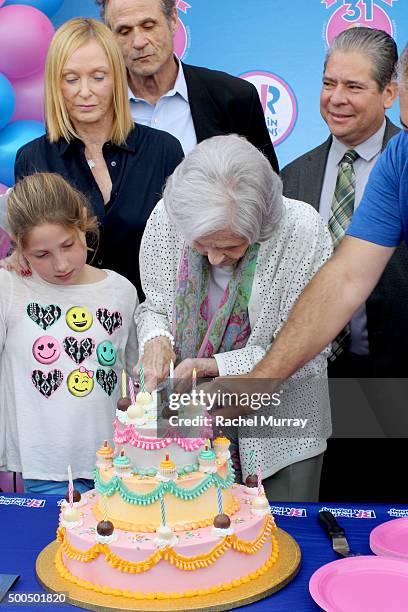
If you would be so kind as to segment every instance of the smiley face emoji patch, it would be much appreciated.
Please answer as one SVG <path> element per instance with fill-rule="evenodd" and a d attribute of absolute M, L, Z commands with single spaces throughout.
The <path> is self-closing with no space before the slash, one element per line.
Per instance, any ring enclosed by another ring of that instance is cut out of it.
<path fill-rule="evenodd" d="M 61 350 L 59 343 L 54 337 L 48 335 L 44 335 L 36 339 L 34 343 L 32 348 L 32 352 L 34 357 L 39 363 L 44 364 L 50 364 L 54 362 L 59 358 Z"/>
<path fill-rule="evenodd" d="M 108 339 L 98 344 L 97 350 L 97 354 L 98 360 L 100 365 L 105 366 L 112 366 L 115 364 L 117 351 L 115 346 Z"/>
<path fill-rule="evenodd" d="M 71 372 L 68 377 L 67 382 L 67 386 L 70 393 L 77 397 L 84 397 L 88 395 L 93 390 L 94 384 L 94 371 L 89 371 L 85 368 L 81 366 L 81 367 Z"/>
<path fill-rule="evenodd" d="M 88 330 L 92 326 L 93 320 L 93 316 L 87 308 L 78 306 L 74 306 L 69 309 L 66 314 L 66 321 L 69 328 L 74 331 L 79 332 Z"/>

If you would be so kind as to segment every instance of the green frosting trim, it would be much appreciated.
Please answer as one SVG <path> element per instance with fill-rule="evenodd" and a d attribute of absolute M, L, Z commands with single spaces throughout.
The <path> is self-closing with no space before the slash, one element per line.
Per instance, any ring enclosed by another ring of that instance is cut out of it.
<path fill-rule="evenodd" d="M 150 505 L 158 501 L 163 493 L 169 493 L 179 498 L 187 501 L 195 499 L 205 492 L 212 486 L 218 487 L 219 486 L 223 489 L 229 488 L 234 483 L 235 477 L 232 467 L 232 463 L 229 459 L 229 469 L 226 478 L 219 477 L 218 473 L 212 474 L 207 474 L 199 484 L 189 490 L 178 486 L 174 481 L 162 482 L 152 491 L 146 494 L 140 494 L 130 491 L 119 477 L 113 476 L 111 480 L 107 482 L 102 481 L 99 474 L 99 469 L 95 468 L 94 472 L 95 488 L 101 494 L 110 497 L 117 491 L 125 502 L 136 505 Z"/>

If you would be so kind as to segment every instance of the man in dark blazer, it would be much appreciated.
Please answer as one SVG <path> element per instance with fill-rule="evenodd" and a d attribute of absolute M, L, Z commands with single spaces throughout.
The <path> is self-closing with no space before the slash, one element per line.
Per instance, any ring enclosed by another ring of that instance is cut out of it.
<path fill-rule="evenodd" d="M 380 489 L 384 500 L 389 486 L 389 498 L 395 497 L 395 485 L 393 481 L 391 465 L 403 457 L 406 441 L 395 439 L 397 432 L 387 430 L 385 412 L 390 407 L 403 409 L 407 398 L 395 381 L 377 380 L 381 378 L 407 376 L 408 316 L 408 252 L 404 243 L 394 253 L 376 287 L 357 316 L 357 336 L 347 349 L 335 360 L 327 363 L 330 378 L 359 378 L 361 388 L 374 414 L 370 433 L 367 416 L 360 428 L 360 435 L 372 436 L 377 426 L 394 439 L 355 439 L 337 438 L 329 440 L 323 470 L 321 497 L 327 499 L 344 498 L 359 500 L 381 498 L 376 475 L 382 466 L 390 476 Z M 320 104 L 321 113 L 331 132 L 326 141 L 289 164 L 281 171 L 286 197 L 307 201 L 327 219 L 331 209 L 337 173 L 336 164 L 346 149 L 356 150 L 362 156 L 354 162 L 356 178 L 356 204 L 361 197 L 370 172 L 377 158 L 388 142 L 399 130 L 385 115 L 385 110 L 395 101 L 395 75 L 397 52 L 395 42 L 386 33 L 366 28 L 354 28 L 339 35 L 334 41 L 326 58 Z M 349 435 L 359 427 L 357 414 L 362 414 L 361 406 L 354 405 L 357 388 L 344 381 L 331 380 L 331 390 L 334 434 Z M 356 347 L 357 353 L 349 349 Z"/>
<path fill-rule="evenodd" d="M 132 114 L 136 122 L 167 131 L 179 139 L 186 154 L 192 150 L 197 143 L 216 135 L 235 133 L 243 136 L 265 154 L 275 171 L 279 171 L 278 163 L 266 124 L 263 111 L 256 88 L 252 84 L 223 72 L 188 65 L 179 61 L 174 54 L 173 36 L 178 26 L 178 15 L 175 0 L 96 0 L 101 7 L 103 17 L 115 36 L 121 48 L 128 72 L 129 96 Z"/>
<path fill-rule="evenodd" d="M 326 60 L 321 97 L 321 112 L 331 132 L 326 141 L 287 165 L 281 173 L 284 186 L 284 195 L 310 203 L 317 210 L 326 209 L 326 218 L 331 205 L 335 185 L 332 179 L 330 190 L 324 190 L 324 183 L 329 171 L 330 155 L 334 147 L 352 148 L 364 155 L 364 148 L 377 135 L 379 139 L 374 159 L 369 155 L 372 166 L 390 139 L 400 131 L 385 115 L 385 111 L 395 100 L 396 90 L 394 85 L 397 56 L 394 40 L 384 32 L 367 28 L 353 28 L 353 39 L 346 31 L 338 37 L 340 49 L 335 48 L 336 38 Z M 401 246 L 391 259 L 376 287 L 366 303 L 369 353 L 359 349 L 356 355 L 369 355 L 369 360 L 361 360 L 361 371 L 358 358 L 354 361 L 345 359 L 347 353 L 328 365 L 333 375 L 355 376 L 406 376 L 406 346 L 401 338 L 404 328 L 408 337 L 408 312 L 401 291 L 408 300 L 408 254 L 405 246 Z M 371 167 L 359 174 L 357 164 L 368 164 L 362 157 L 355 162 L 356 172 L 356 198 L 363 193 Z M 365 65 L 378 88 L 368 95 L 352 89 L 363 81 Z M 380 63 L 384 72 L 377 76 L 371 50 L 375 50 L 374 44 L 381 45 L 383 56 Z M 350 39 L 353 45 L 359 44 L 361 50 L 357 52 L 350 48 Z M 389 94 L 385 95 L 385 87 L 389 87 Z M 366 130 L 360 129 L 366 122 Z M 349 58 L 351 66 L 346 65 Z"/>

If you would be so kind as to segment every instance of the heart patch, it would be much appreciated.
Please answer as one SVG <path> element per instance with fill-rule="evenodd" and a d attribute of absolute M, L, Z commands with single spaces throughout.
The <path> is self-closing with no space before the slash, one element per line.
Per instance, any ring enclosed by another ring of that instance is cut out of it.
<path fill-rule="evenodd" d="M 27 307 L 27 313 L 30 318 L 31 319 L 44 330 L 46 330 L 54 324 L 61 316 L 61 311 L 60 307 L 56 305 L 50 304 L 46 306 L 42 306 L 37 303 L 30 303 Z"/>
<path fill-rule="evenodd" d="M 115 388 L 118 379 L 116 374 L 114 370 L 106 371 L 102 369 L 98 369 L 96 373 L 96 379 L 98 383 L 102 388 L 108 396 L 111 396 Z"/>
<path fill-rule="evenodd" d="M 111 313 L 108 309 L 104 308 L 99 308 L 96 312 L 97 319 L 110 336 L 118 329 L 122 326 L 122 317 L 120 313 L 116 311 Z"/>
<path fill-rule="evenodd" d="M 53 369 L 48 374 L 40 370 L 34 370 L 32 373 L 32 381 L 37 390 L 45 397 L 48 398 L 59 388 L 63 381 L 63 372 L 57 369 Z"/>
<path fill-rule="evenodd" d="M 86 359 L 91 356 L 95 349 L 95 343 L 93 339 L 88 337 L 83 339 L 79 341 L 74 337 L 66 337 L 63 342 L 64 351 L 75 363 L 80 364 Z"/>

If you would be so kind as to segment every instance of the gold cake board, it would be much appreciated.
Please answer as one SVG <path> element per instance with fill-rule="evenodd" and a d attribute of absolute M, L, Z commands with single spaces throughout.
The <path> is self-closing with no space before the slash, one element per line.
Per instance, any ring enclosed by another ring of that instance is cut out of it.
<path fill-rule="evenodd" d="M 37 577 L 42 586 L 50 593 L 66 593 L 66 602 L 84 609 L 105 612 L 134 610 L 139 611 L 157 611 L 168 612 L 179 610 L 183 611 L 192 610 L 204 610 L 208 612 L 227 610 L 246 605 L 267 597 L 287 585 L 296 575 L 299 570 L 301 555 L 300 549 L 297 543 L 287 532 L 279 528 L 274 533 L 279 545 L 279 557 L 273 567 L 260 577 L 248 583 L 227 591 L 222 591 L 218 593 L 188 598 L 161 600 L 133 600 L 129 598 L 107 595 L 82 588 L 60 577 L 56 571 L 54 561 L 56 553 L 60 544 L 55 541 L 46 546 L 37 557 L 36 566 Z"/>

